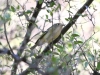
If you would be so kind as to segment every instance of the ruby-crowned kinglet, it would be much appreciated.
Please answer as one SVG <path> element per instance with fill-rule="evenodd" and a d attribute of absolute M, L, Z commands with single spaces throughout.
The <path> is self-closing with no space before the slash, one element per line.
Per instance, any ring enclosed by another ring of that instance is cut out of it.
<path fill-rule="evenodd" d="M 44 35 L 41 35 L 41 36 L 36 42 L 33 48 L 32 46 L 31 48 L 32 50 L 35 46 L 36 48 L 36 44 L 38 46 L 44 45 L 42 44 L 48 43 L 48 44 L 55 40 L 60 34 L 63 26 L 65 26 L 63 25 L 65 24 L 57 23 L 51 26 L 51 27 L 47 29 L 47 31 L 42 34 Z"/>

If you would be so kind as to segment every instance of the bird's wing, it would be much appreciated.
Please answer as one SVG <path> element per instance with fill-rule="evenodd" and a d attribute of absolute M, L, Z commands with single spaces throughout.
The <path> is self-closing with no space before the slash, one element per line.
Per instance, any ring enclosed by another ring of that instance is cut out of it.
<path fill-rule="evenodd" d="M 40 41 L 39 40 L 43 38 L 47 32 L 48 31 L 44 31 L 42 35 L 40 37 L 36 42 L 35 44 L 36 44 Z"/>

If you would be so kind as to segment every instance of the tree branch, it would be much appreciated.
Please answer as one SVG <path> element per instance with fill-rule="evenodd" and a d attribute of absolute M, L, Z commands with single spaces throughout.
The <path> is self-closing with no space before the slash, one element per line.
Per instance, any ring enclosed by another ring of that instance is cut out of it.
<path fill-rule="evenodd" d="M 27 32 L 26 33 L 23 41 L 18 51 L 17 55 L 21 56 L 26 46 L 29 41 L 31 34 L 31 33 L 35 26 L 34 23 L 35 25 L 35 21 L 41 9 L 43 3 L 40 4 L 38 0 L 37 3 L 37 4 L 35 8 L 34 12 L 32 16 L 33 19 L 34 17 L 34 20 L 29 21 L 29 24 L 27 28 Z M 20 61 L 18 61 L 14 60 L 13 67 L 11 74 L 11 75 L 15 75 L 17 70 L 17 67 Z M 21 60 L 21 59 L 20 58 L 20 60 Z"/>
<path fill-rule="evenodd" d="M 33 18 L 35 19 L 28 22 L 30 22 L 27 28 L 27 31 L 21 46 L 20 47 L 18 54 L 20 54 L 21 55 L 24 50 L 26 46 L 29 41 L 29 39 L 31 35 L 31 33 L 35 26 L 34 23 L 35 25 L 35 21 L 41 9 L 43 3 L 39 4 L 39 2 L 38 0 L 36 7 L 32 16 L 32 18 Z"/>
<path fill-rule="evenodd" d="M 13 58 L 16 59 L 16 57 L 11 47 L 7 36 L 6 25 L 4 22 L 4 31 L 7 43 L 10 49 L 10 53 Z"/>

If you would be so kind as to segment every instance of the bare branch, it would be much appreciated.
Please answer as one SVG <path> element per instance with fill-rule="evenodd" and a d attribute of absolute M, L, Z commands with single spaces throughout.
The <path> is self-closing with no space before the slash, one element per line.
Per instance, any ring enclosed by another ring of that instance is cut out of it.
<path fill-rule="evenodd" d="M 15 55 L 11 47 L 7 36 L 6 25 L 4 22 L 4 31 L 6 39 L 7 42 L 10 49 L 11 56 L 15 59 L 16 59 Z"/>

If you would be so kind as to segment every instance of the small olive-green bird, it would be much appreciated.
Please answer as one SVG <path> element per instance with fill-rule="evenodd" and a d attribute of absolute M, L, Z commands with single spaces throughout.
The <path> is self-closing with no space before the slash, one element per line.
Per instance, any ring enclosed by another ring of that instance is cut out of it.
<path fill-rule="evenodd" d="M 44 45 L 42 44 L 48 43 L 49 44 L 53 41 L 60 35 L 62 28 L 64 25 L 65 24 L 57 23 L 51 26 L 51 27 L 47 29 L 47 31 L 43 33 L 39 39 L 38 39 L 33 47 L 31 47 L 31 49 L 34 49 L 34 47 Z"/>

